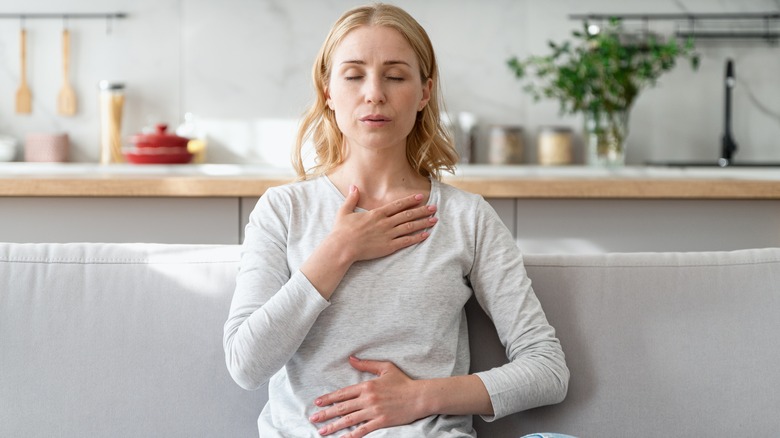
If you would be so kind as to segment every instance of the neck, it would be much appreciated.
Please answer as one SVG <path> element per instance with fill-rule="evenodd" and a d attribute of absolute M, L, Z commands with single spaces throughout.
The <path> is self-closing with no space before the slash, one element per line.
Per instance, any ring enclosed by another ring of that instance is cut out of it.
<path fill-rule="evenodd" d="M 327 175 L 337 188 L 344 194 L 348 193 L 349 186 L 354 185 L 358 188 L 360 195 L 358 206 L 369 210 L 388 203 L 400 198 L 414 194 L 420 193 L 427 197 L 430 190 L 430 180 L 416 173 L 408 163 L 405 156 L 392 158 L 379 154 L 358 157 L 352 154 L 339 166 Z"/>

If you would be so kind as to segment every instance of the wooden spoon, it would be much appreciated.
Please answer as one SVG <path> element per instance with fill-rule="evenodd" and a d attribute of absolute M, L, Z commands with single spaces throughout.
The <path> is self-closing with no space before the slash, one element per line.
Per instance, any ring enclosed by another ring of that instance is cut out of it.
<path fill-rule="evenodd" d="M 76 96 L 73 88 L 69 82 L 69 63 L 70 41 L 69 29 L 64 29 L 62 34 L 63 42 L 63 84 L 58 96 L 58 113 L 67 116 L 73 116 L 76 112 Z"/>
<path fill-rule="evenodd" d="M 16 94 L 16 112 L 22 114 L 27 114 L 31 113 L 31 92 L 27 84 L 26 77 L 26 30 L 22 27 L 20 36 L 21 54 L 21 82 Z"/>

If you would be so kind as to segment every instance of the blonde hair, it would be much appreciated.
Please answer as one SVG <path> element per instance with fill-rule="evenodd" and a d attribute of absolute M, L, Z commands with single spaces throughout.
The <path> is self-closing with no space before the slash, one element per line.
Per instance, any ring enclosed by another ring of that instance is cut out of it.
<path fill-rule="evenodd" d="M 325 174 L 343 162 L 343 136 L 336 123 L 335 113 L 328 107 L 325 91 L 331 75 L 333 51 L 349 32 L 361 26 L 385 26 L 399 31 L 410 44 L 418 60 L 422 82 L 432 81 L 431 99 L 417 115 L 414 127 L 407 138 L 406 155 L 410 166 L 423 177 L 440 179 L 442 170 L 452 173 L 458 158 L 450 134 L 440 122 L 440 93 L 438 69 L 432 45 L 427 34 L 420 24 L 404 10 L 395 6 L 380 3 L 355 8 L 343 14 L 333 26 L 318 53 L 313 68 L 312 77 L 316 93 L 315 99 L 303 116 L 293 153 L 293 165 L 300 180 Z M 308 170 L 303 165 L 302 148 L 309 137 L 312 141 L 316 155 L 315 166 Z"/>

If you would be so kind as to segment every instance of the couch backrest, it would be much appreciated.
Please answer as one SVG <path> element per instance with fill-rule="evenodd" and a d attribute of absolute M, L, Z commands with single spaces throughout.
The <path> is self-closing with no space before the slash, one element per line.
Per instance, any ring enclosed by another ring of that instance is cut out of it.
<path fill-rule="evenodd" d="M 265 391 L 245 392 L 232 382 L 225 368 L 221 340 L 222 328 L 232 294 L 240 250 L 238 246 L 127 244 L 0 244 L 0 435 L 33 437 L 140 436 L 256 437 L 256 418 L 266 399 Z M 534 431 L 555 431 L 583 437 L 638 436 L 780 436 L 780 294 L 780 248 L 719 253 L 526 256 L 526 265 L 536 291 L 561 340 L 572 374 L 568 399 L 558 405 L 534 409 L 487 424 L 477 418 L 474 423 L 482 438 L 516 437 Z M 490 322 L 473 301 L 467 307 L 472 345 L 472 367 L 476 370 L 498 365 L 507 360 Z"/>
<path fill-rule="evenodd" d="M 569 392 L 563 403 L 526 411 L 479 427 L 484 437 L 515 437 L 536 431 L 554 431 L 584 437 L 683 437 L 780 436 L 780 248 L 728 252 L 619 254 L 562 256 L 526 256 L 526 267 L 536 292 L 561 341 L 571 373 Z M 480 334 L 478 343 L 472 338 L 472 367 L 481 370 L 504 362 L 504 354 L 486 318 L 472 302 L 468 308 L 470 328 Z"/>

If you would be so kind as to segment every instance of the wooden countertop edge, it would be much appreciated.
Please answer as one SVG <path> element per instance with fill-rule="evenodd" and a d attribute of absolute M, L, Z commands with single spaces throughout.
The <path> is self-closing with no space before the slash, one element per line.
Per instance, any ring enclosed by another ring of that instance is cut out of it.
<path fill-rule="evenodd" d="M 710 179 L 595 178 L 514 177 L 500 178 L 463 177 L 445 177 L 444 182 L 466 191 L 480 194 L 487 198 L 526 198 L 531 199 L 570 198 L 593 199 L 780 199 L 780 181 L 762 180 Z M 0 179 L 0 197 L 260 197 L 268 188 L 292 182 L 293 178 L 277 177 L 218 177 L 176 176 L 172 177 L 73 178 L 64 177 L 20 178 Z"/>
<path fill-rule="evenodd" d="M 628 179 L 624 178 L 606 179 L 565 179 L 506 180 L 462 179 L 446 181 L 451 185 L 470 192 L 479 193 L 486 197 L 509 198 L 571 198 L 594 199 L 780 199 L 780 181 L 703 179 Z"/>
<path fill-rule="evenodd" d="M 181 177 L 117 178 L 33 178 L 0 180 L 0 196 L 48 197 L 251 197 L 260 197 L 268 188 L 292 182 L 293 178 L 269 178 L 197 177 L 185 176 Z"/>

